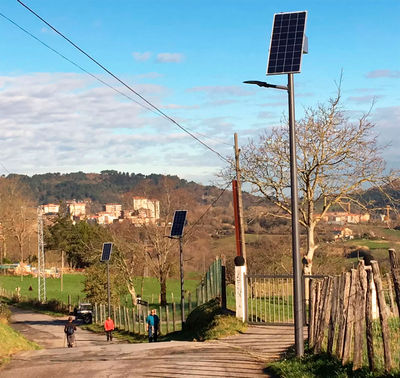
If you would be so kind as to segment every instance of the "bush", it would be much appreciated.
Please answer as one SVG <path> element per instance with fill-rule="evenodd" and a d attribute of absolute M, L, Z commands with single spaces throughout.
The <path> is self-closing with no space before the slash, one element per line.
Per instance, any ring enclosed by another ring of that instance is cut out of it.
<path fill-rule="evenodd" d="M 0 320 L 3 320 L 8 321 L 11 315 L 11 312 L 6 303 L 0 302 Z"/>
<path fill-rule="evenodd" d="M 185 326 L 185 333 L 191 337 L 201 341 L 221 338 L 230 335 L 243 331 L 246 327 L 245 324 L 232 315 L 228 315 L 224 313 L 221 307 L 219 298 L 215 298 L 195 308 L 188 316 Z"/>

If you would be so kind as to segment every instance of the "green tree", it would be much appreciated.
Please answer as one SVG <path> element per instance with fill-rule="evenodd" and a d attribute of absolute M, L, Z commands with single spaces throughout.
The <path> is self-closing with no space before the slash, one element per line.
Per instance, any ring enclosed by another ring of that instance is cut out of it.
<path fill-rule="evenodd" d="M 99 261 L 86 268 L 85 272 L 84 291 L 89 302 L 94 303 L 108 303 L 107 276 L 107 264 L 99 262 Z M 111 303 L 114 305 L 118 305 L 120 301 L 120 296 L 127 292 L 126 287 L 123 280 L 121 280 L 121 273 L 116 266 L 113 257 L 110 262 L 110 285 Z"/>
<path fill-rule="evenodd" d="M 100 258 L 102 246 L 104 242 L 110 241 L 111 237 L 107 229 L 95 224 L 90 224 L 84 221 L 80 221 L 75 224 L 67 217 L 60 216 L 55 221 L 48 229 L 46 233 L 46 242 L 47 248 L 55 250 L 64 251 L 66 255 L 68 264 L 72 267 L 77 268 L 85 268 L 89 266 L 94 262 Z"/>

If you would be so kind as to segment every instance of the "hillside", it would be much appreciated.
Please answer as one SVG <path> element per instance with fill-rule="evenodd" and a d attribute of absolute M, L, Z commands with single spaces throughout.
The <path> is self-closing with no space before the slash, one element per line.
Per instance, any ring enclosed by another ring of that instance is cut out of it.
<path fill-rule="evenodd" d="M 171 189 L 184 189 L 198 204 L 205 205 L 211 204 L 221 193 L 221 189 L 215 186 L 206 186 L 174 176 L 157 174 L 147 175 L 107 170 L 100 173 L 92 173 L 76 172 L 64 174 L 56 173 L 37 174 L 32 176 L 11 174 L 7 178 L 17 178 L 27 185 L 30 189 L 34 199 L 40 204 L 60 202 L 73 199 L 78 200 L 90 200 L 94 203 L 101 204 L 115 202 L 123 202 L 124 194 L 129 192 L 133 195 L 160 198 L 165 189 L 166 184 Z M 218 201 L 218 206 L 228 207 L 232 200 L 232 191 L 227 189 Z M 259 202 L 259 198 L 248 193 L 243 194 L 244 207 L 247 207 Z"/>

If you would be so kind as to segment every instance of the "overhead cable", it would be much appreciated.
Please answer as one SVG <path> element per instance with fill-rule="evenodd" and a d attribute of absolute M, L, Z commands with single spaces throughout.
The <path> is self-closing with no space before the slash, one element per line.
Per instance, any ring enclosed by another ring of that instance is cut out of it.
<path fill-rule="evenodd" d="M 64 39 L 98 66 L 106 72 L 125 87 L 141 99 L 152 108 L 155 110 L 168 120 L 173 123 L 183 131 L 189 135 L 205 147 L 211 151 L 223 160 L 230 164 L 230 161 L 218 152 L 209 146 L 180 124 L 143 96 L 122 80 L 89 54 L 72 41 L 48 22 L 44 19 L 38 14 L 26 5 L 20 0 L 16 0 L 24 7 Z"/>

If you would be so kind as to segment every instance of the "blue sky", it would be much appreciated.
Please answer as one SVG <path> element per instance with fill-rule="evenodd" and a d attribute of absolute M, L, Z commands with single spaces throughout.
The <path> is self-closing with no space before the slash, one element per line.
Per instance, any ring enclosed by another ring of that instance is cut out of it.
<path fill-rule="evenodd" d="M 267 90 L 241 84 L 245 80 L 266 80 L 278 84 L 286 84 L 286 76 L 265 76 L 270 35 L 274 12 L 308 10 L 307 34 L 309 41 L 309 54 L 303 57 L 302 73 L 295 75 L 296 118 L 301 118 L 304 108 L 325 101 L 336 92 L 335 82 L 343 69 L 343 105 L 353 116 L 369 110 L 372 100 L 376 101 L 371 116 L 381 143 L 393 143 L 384 154 L 390 168 L 398 168 L 400 161 L 400 133 L 396 130 L 400 125 L 400 44 L 398 29 L 400 24 L 400 0 L 354 1 L 277 1 L 229 0 L 200 1 L 72 0 L 64 1 L 26 0 L 26 4 L 140 93 L 224 156 L 232 154 L 233 133 L 238 132 L 241 146 L 267 129 L 277 125 L 287 111 L 287 97 L 284 91 Z M 187 179 L 205 183 L 212 181 L 225 162 L 169 122 L 140 107 L 101 84 L 24 33 L 0 16 L 0 38 L 2 49 L 0 59 L 0 173 L 14 172 L 26 174 L 75 171 L 96 172 L 107 169 L 147 174 L 153 173 L 174 174 Z M 124 93 L 131 94 L 92 62 L 73 48 L 14 0 L 0 0 L 0 12 L 76 63 Z"/>

